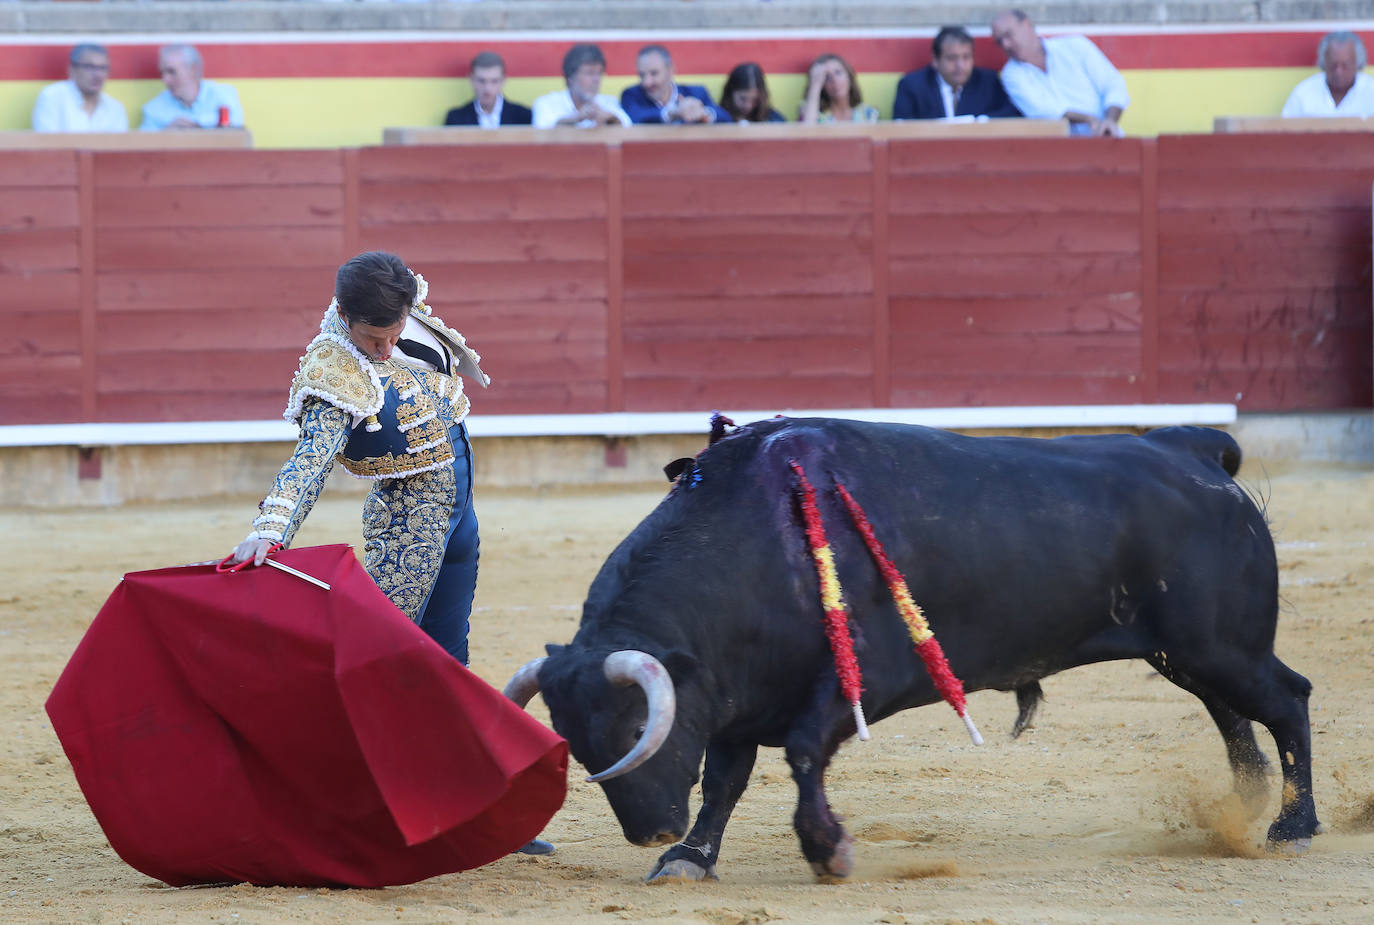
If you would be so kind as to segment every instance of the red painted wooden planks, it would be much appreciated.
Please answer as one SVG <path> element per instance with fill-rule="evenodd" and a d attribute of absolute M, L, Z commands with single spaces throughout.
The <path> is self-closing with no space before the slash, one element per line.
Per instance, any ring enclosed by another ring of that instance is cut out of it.
<path fill-rule="evenodd" d="M 1007 254 L 1043 254 L 1050 259 L 1061 253 L 1134 253 L 1140 251 L 1141 231 L 1137 215 L 1121 212 L 1027 212 L 964 214 L 901 214 L 891 216 L 889 228 L 890 254 L 900 256 Z"/>
<path fill-rule="evenodd" d="M 1304 171 L 1317 179 L 1328 170 L 1369 171 L 1374 168 L 1374 136 L 1363 132 L 1315 133 L 1295 133 L 1259 135 L 1242 133 L 1211 135 L 1163 135 L 1158 140 L 1161 175 L 1211 169 L 1244 171 L 1255 170 Z"/>
<path fill-rule="evenodd" d="M 245 271 L 253 271 L 261 267 L 284 268 L 314 267 L 336 269 L 342 248 L 342 228 L 335 226 L 302 228 L 213 228 L 125 229 L 99 236 L 96 243 L 97 271 L 102 272 L 117 270 L 143 271 L 158 270 L 181 270 L 188 267 L 215 269 L 239 268 Z"/>
<path fill-rule="evenodd" d="M 1213 330 L 1238 331 L 1280 328 L 1293 329 L 1342 323 L 1358 328 L 1365 325 L 1370 294 L 1367 286 L 1353 283 L 1344 286 L 1312 285 L 1259 290 L 1251 289 L 1181 289 L 1161 292 L 1159 312 L 1163 323 L 1201 333 Z"/>
<path fill-rule="evenodd" d="M 631 341 L 625 345 L 625 372 L 627 380 L 646 377 L 700 380 L 735 376 L 745 371 L 767 369 L 784 376 L 809 375 L 868 376 L 872 366 L 872 345 L 869 338 L 818 332 L 810 336 L 751 340 L 674 338 L 666 341 Z"/>
<path fill-rule="evenodd" d="M 95 181 L 100 188 L 219 187 L 315 185 L 343 183 L 341 151 L 277 150 L 226 150 L 206 149 L 190 151 L 99 152 L 95 156 Z"/>
<path fill-rule="evenodd" d="M 79 223 L 77 190 L 75 186 L 56 187 L 26 186 L 10 188 L 0 188 L 0 232 L 18 232 L 42 229 L 63 229 L 76 227 Z"/>
<path fill-rule="evenodd" d="M 924 375 L 948 375 L 979 372 L 993 376 L 1033 376 L 1043 373 L 1073 374 L 1092 377 L 1137 375 L 1140 367 L 1139 338 L 1137 332 L 1103 332 L 1032 334 L 1014 332 L 1006 334 L 990 333 L 932 338 L 914 334 L 894 334 L 891 342 L 894 382 L 901 371 Z"/>
<path fill-rule="evenodd" d="M 431 304 L 439 315 L 447 317 L 450 305 L 486 301 L 514 301 L 525 302 L 570 299 L 578 301 L 606 298 L 606 280 L 604 263 L 596 261 L 567 261 L 558 263 L 541 262 L 524 264 L 500 263 L 444 263 L 430 262 L 419 269 L 431 286 Z"/>
<path fill-rule="evenodd" d="M 601 300 L 508 301 L 492 298 L 458 305 L 445 305 L 443 311 L 436 310 L 446 321 L 471 337 L 546 338 L 557 340 L 596 339 L 604 336 L 606 305 Z"/>
<path fill-rule="evenodd" d="M 872 261 L 865 256 L 814 254 L 785 256 L 745 255 L 729 258 L 685 254 L 678 256 L 627 258 L 625 262 L 625 301 L 683 296 L 736 298 L 746 296 L 813 295 L 819 294 L 840 296 L 860 294 L 872 290 Z"/>
<path fill-rule="evenodd" d="M 888 208 L 893 215 L 938 213 L 959 215 L 995 213 L 1117 213 L 1139 215 L 1139 175 L 1106 173 L 1081 175 L 1049 173 L 996 174 L 987 176 L 973 171 L 955 174 L 934 176 L 894 176 L 890 178 Z"/>
<path fill-rule="evenodd" d="M 776 216 L 728 215 L 661 216 L 628 218 L 624 221 L 625 253 L 627 259 L 649 256 L 711 255 L 747 263 L 752 256 L 767 255 L 801 259 L 813 253 L 862 255 L 871 253 L 873 221 L 872 214 L 855 212 L 821 217 L 809 215 L 780 215 Z"/>
<path fill-rule="evenodd" d="M 359 151 L 359 178 L 364 184 L 398 182 L 461 180 L 476 183 L 502 183 L 535 180 L 604 179 L 606 175 L 606 148 L 592 144 L 539 144 L 380 147 L 364 148 Z"/>
<path fill-rule="evenodd" d="M 122 187 L 99 187 L 95 195 L 96 221 L 101 229 L 155 228 L 307 227 L 339 224 L 342 212 L 342 186 L 326 185 L 216 187 L 171 187 L 152 190 Z"/>
<path fill-rule="evenodd" d="M 75 188 L 78 182 L 77 165 L 78 151 L 0 150 L 0 187 L 26 188 L 35 187 L 58 187 Z"/>
<path fill-rule="evenodd" d="M 639 142 L 628 140 L 622 144 L 625 177 L 656 177 L 670 185 L 676 178 L 726 179 L 738 177 L 767 177 L 781 174 L 813 176 L 813 182 L 823 183 L 827 177 L 852 174 L 870 175 L 872 168 L 872 142 L 867 138 L 759 140 L 732 140 L 732 136 L 748 128 L 721 125 L 721 139 L 707 143 L 675 142 L 670 139 Z"/>
<path fill-rule="evenodd" d="M 624 329 L 626 341 L 660 341 L 680 338 L 754 340 L 834 334 L 862 337 L 871 331 L 873 306 L 868 297 L 858 296 L 811 296 L 757 297 L 737 299 L 719 298 L 671 298 L 628 302 L 625 307 Z"/>
<path fill-rule="evenodd" d="M 247 353 L 294 349 L 299 355 L 318 332 L 318 326 L 323 310 L 318 307 L 282 309 L 227 304 L 221 308 L 191 310 L 181 309 L 130 311 L 104 311 L 98 316 L 97 335 L 99 352 L 103 356 L 120 353 L 145 352 L 153 347 L 170 352 L 218 350 L 240 350 Z M 280 384 L 284 390 L 290 381 L 284 380 Z"/>
<path fill-rule="evenodd" d="M 525 180 L 517 183 L 460 180 L 386 181 L 365 182 L 360 187 L 360 219 L 363 226 L 381 224 L 486 220 L 503 222 L 554 219 L 587 219 L 604 217 L 606 208 L 605 181 L 599 178 Z"/>
<path fill-rule="evenodd" d="M 627 378 L 625 385 L 625 404 L 628 411 L 700 412 L 704 414 L 714 409 L 742 408 L 752 410 L 784 412 L 790 409 L 813 409 L 868 407 L 872 399 L 870 378 L 863 375 L 798 375 L 788 371 L 752 372 L 747 367 L 721 376 L 691 380 L 647 376 Z"/>
<path fill-rule="evenodd" d="M 1087 333 L 1094 332 L 1139 332 L 1142 320 L 1142 304 L 1138 294 L 1086 294 L 1064 293 L 1002 298 L 893 298 L 890 303 L 891 336 L 908 335 L 917 337 L 983 335 Z"/>
<path fill-rule="evenodd" d="M 1374 163 L 1364 169 L 1327 170 L 1319 173 L 1305 169 L 1259 169 L 1245 170 L 1226 167 L 1193 168 L 1183 171 L 1161 173 L 1159 180 L 1159 206 L 1161 210 L 1267 209 L 1286 210 L 1332 210 L 1369 208 L 1374 174 Z"/>
<path fill-rule="evenodd" d="M 48 228 L 25 231 L 0 231 L 0 286 L 5 285 L 6 277 L 12 274 L 18 276 L 34 273 L 76 269 L 80 264 L 80 232 L 76 227 L 68 228 Z"/>
<path fill-rule="evenodd" d="M 469 388 L 474 414 L 573 413 L 597 413 L 607 410 L 607 389 L 604 381 L 533 381 L 512 379 L 493 386 L 484 392 Z"/>
<path fill-rule="evenodd" d="M 74 305 L 38 305 L 31 311 L 17 311 L 0 314 L 0 330 L 4 330 L 4 336 L 0 337 L 0 355 L 25 356 L 35 357 L 61 354 L 76 355 L 80 354 L 79 329 L 79 313 Z"/>
<path fill-rule="evenodd" d="M 1268 246 L 1225 251 L 1193 250 L 1181 252 L 1161 251 L 1159 258 L 1161 289 L 1203 290 L 1287 288 L 1301 281 L 1314 285 L 1370 285 L 1370 248 L 1303 248 Z"/>
<path fill-rule="evenodd" d="M 150 342 L 146 351 L 121 353 L 102 352 L 98 360 L 97 381 L 100 396 L 132 392 L 165 393 L 172 396 L 181 392 L 224 391 L 231 394 L 241 390 L 253 390 L 245 383 L 263 383 L 266 389 L 273 389 L 284 406 L 284 391 L 298 366 L 301 347 L 295 346 L 267 350 L 247 351 L 233 348 L 174 351 L 162 351 L 156 342 Z"/>
<path fill-rule="evenodd" d="M 673 185 L 661 177 L 627 176 L 624 182 L 624 215 L 628 219 L 662 216 L 790 216 L 805 215 L 819 218 L 869 212 L 872 206 L 871 179 L 867 174 L 817 176 L 797 174 L 772 174 L 764 176 L 727 176 L 689 179 Z"/>
<path fill-rule="evenodd" d="M 98 396 L 97 421 L 109 422 L 215 421 L 220 420 L 264 420 L 279 419 L 285 407 L 286 396 L 283 388 L 257 390 L 246 384 L 231 390 L 215 389 L 210 391 L 193 385 L 172 392 L 168 390 L 103 392 Z"/>
<path fill-rule="evenodd" d="M 1098 173 L 1136 175 L 1140 172 L 1139 139 L 1097 140 L 1085 143 L 1084 139 L 1059 138 L 976 140 L 932 139 L 911 140 L 890 139 L 890 170 L 894 176 L 935 176 L 1067 174 L 1075 177 Z"/>
<path fill-rule="evenodd" d="M 891 262 L 890 289 L 893 296 L 937 297 L 1001 297 L 1050 293 L 1082 294 L 1103 293 L 1129 294 L 1138 292 L 1140 284 L 1140 260 L 1138 254 L 1064 254 L 1051 259 L 1043 255 L 1004 255 L 988 253 L 969 256 L 894 257 Z"/>
<path fill-rule="evenodd" d="M 301 310 L 314 314 L 316 326 L 332 298 L 336 266 L 328 265 L 295 267 L 246 267 L 216 268 L 203 266 L 154 272 L 138 269 L 100 272 L 96 277 L 97 312 L 180 310 L 188 312 L 210 309 L 252 308 Z"/>
<path fill-rule="evenodd" d="M 1159 211 L 1159 226 L 1162 248 L 1173 252 L 1202 249 L 1242 251 L 1264 248 L 1280 251 L 1295 247 L 1328 248 L 1368 248 L 1370 241 L 1370 206 L 1366 204 L 1357 208 L 1269 208 L 1253 205 L 1246 207 L 1177 209 Z"/>
<path fill-rule="evenodd" d="M 12 312 L 42 311 L 50 309 L 56 311 L 75 310 L 78 306 L 80 277 L 76 268 L 45 272 L 28 271 L 15 267 L 16 271 L 0 276 L 0 325 L 6 324 L 5 316 Z M 0 234 L 0 248 L 4 247 L 5 237 Z M 0 267 L 4 259 L 0 258 Z"/>
<path fill-rule="evenodd" d="M 419 221 L 366 226 L 359 231 L 359 250 L 380 249 L 395 252 L 423 275 L 425 263 L 509 262 L 520 263 L 573 261 L 604 261 L 607 257 L 605 219 L 570 218 L 521 221 Z"/>
<path fill-rule="evenodd" d="M 1019 406 L 1036 405 L 1125 404 L 1140 402 L 1140 384 L 1125 376 L 1097 377 L 1047 370 L 1018 375 L 988 371 L 942 375 L 907 375 L 893 366 L 892 405 L 902 407 Z"/>

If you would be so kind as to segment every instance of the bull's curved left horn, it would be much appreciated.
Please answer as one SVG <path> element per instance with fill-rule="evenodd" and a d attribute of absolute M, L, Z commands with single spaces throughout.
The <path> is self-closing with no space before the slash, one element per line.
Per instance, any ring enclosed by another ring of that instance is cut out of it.
<path fill-rule="evenodd" d="M 656 753 L 671 732 L 675 716 L 675 693 L 672 680 L 664 665 L 652 656 L 639 650 L 621 650 L 609 654 L 605 659 L 603 668 L 606 678 L 614 684 L 625 685 L 633 683 L 641 687 L 646 695 L 648 714 L 644 731 L 632 749 L 612 766 L 587 778 L 587 782 L 602 782 L 625 774 L 640 766 Z"/>
<path fill-rule="evenodd" d="M 505 686 L 502 692 L 504 696 L 524 708 L 532 697 L 541 690 L 538 678 L 538 671 L 546 660 L 547 656 L 534 659 L 519 668 Z"/>

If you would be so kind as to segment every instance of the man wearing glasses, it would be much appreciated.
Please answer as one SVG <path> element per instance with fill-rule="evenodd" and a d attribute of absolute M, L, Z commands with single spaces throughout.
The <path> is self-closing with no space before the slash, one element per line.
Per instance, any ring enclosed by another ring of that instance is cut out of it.
<path fill-rule="evenodd" d="M 111 68 L 107 49 L 97 44 L 79 44 L 72 48 L 69 56 L 68 79 L 45 87 L 39 94 L 32 115 L 32 129 L 41 132 L 125 132 L 130 128 L 124 106 L 102 91 Z"/>

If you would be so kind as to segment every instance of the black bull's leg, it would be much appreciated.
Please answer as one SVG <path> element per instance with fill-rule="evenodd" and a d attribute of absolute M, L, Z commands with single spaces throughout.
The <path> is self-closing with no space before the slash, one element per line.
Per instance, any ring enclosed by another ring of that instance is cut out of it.
<path fill-rule="evenodd" d="M 716 879 L 715 868 L 724 829 L 738 800 L 746 788 L 758 751 L 758 744 L 725 742 L 717 740 L 708 744 L 702 781 L 703 803 L 692 829 L 684 840 L 661 855 L 654 869 L 646 879 L 651 882 L 678 879 L 695 880 Z"/>
<path fill-rule="evenodd" d="M 819 879 L 845 879 L 853 869 L 853 840 L 831 810 L 824 790 L 824 774 L 830 760 L 843 740 L 856 732 L 852 710 L 840 695 L 837 680 L 832 676 L 817 685 L 812 706 L 790 731 L 785 744 L 785 753 L 798 789 L 798 802 L 794 817 L 794 826 L 800 841 L 803 854 Z"/>

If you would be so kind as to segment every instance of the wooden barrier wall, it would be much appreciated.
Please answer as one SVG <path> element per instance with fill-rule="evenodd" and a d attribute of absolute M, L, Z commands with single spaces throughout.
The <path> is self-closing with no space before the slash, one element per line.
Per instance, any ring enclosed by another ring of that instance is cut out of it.
<path fill-rule="evenodd" d="M 0 152 L 0 420 L 4 423 L 258 419 L 278 416 L 293 368 L 327 304 L 337 263 L 364 248 L 394 249 L 428 277 L 435 311 L 465 332 L 496 381 L 476 405 L 488 413 L 1182 402 L 1236 402 L 1244 412 L 1371 406 L 1371 186 L 1374 182 L 1374 136 L 1186 136 L 1094 142 L 1076 139 L 920 140 L 865 138 L 370 148 L 326 151 Z"/>

